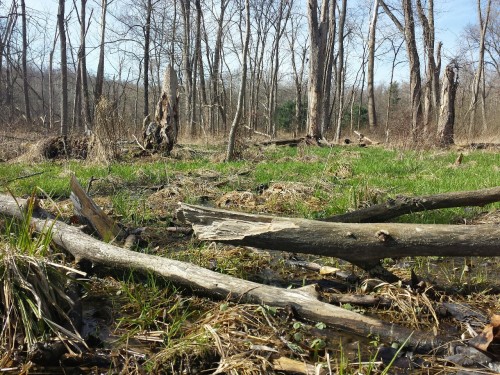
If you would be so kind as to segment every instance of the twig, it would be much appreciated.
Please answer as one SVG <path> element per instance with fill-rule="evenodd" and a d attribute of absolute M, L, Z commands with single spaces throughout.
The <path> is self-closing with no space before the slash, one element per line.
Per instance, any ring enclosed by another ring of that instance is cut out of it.
<path fill-rule="evenodd" d="M 38 172 L 27 175 L 21 176 L 15 178 L 2 181 L 1 184 L 5 184 L 18 180 L 24 179 L 35 176 L 40 175 L 46 172 L 42 171 L 40 172 Z"/>
<path fill-rule="evenodd" d="M 144 147 L 144 146 L 140 144 L 142 143 L 140 143 L 135 135 L 132 135 L 132 136 L 139 147 L 144 151 L 150 154 L 151 155 L 153 155 L 153 153 L 145 148 Z"/>

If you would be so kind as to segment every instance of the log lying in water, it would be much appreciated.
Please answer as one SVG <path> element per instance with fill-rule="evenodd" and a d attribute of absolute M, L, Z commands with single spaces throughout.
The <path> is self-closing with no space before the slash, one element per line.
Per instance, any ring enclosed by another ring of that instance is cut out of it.
<path fill-rule="evenodd" d="M 192 225 L 195 234 L 200 240 L 217 241 L 239 245 L 252 246 L 267 249 L 335 257 L 349 261 L 370 261 L 393 257 L 418 256 L 500 256 L 500 225 L 446 225 L 386 223 L 334 223 L 295 218 L 289 218 L 242 213 L 180 203 L 177 212 L 178 218 Z"/>
<path fill-rule="evenodd" d="M 173 282 L 190 288 L 196 293 L 241 302 L 257 303 L 279 307 L 291 307 L 301 318 L 314 321 L 320 321 L 333 327 L 365 337 L 373 335 L 386 342 L 403 342 L 409 337 L 407 344 L 419 351 L 425 352 L 439 347 L 448 341 L 447 338 L 413 330 L 366 316 L 319 301 L 308 294 L 300 291 L 268 286 L 222 274 L 188 263 L 127 250 L 98 240 L 81 232 L 76 228 L 58 221 L 37 219 L 33 217 L 31 222 L 38 232 L 52 228 L 53 241 L 73 255 L 78 260 L 84 259 L 97 263 L 118 268 L 131 269 L 164 277 Z M 12 197 L 0 194 L 0 215 L 21 218 L 19 207 Z M 21 204 L 25 204 L 25 200 L 17 200 Z"/>
<path fill-rule="evenodd" d="M 458 207 L 471 206 L 481 206 L 500 201 L 500 187 L 489 188 L 474 191 L 454 192 L 427 196 L 415 197 L 407 197 L 401 196 L 394 199 L 390 199 L 385 203 L 374 205 L 348 213 L 337 215 L 325 219 L 322 221 L 333 222 L 356 223 L 381 222 L 410 213 L 437 209 Z"/>

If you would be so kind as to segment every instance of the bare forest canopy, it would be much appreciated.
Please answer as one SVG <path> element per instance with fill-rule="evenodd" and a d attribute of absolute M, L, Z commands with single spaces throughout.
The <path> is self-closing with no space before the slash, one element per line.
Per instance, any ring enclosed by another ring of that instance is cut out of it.
<path fill-rule="evenodd" d="M 441 41 L 444 15 L 462 2 L 450 1 L 434 5 L 433 0 L 196 0 L 131 0 L 67 1 L 5 0 L 0 2 L 0 124 L 5 131 L 23 130 L 66 135 L 92 131 L 99 99 L 105 99 L 114 131 L 119 138 L 139 137 L 145 116 L 153 120 L 155 107 L 160 98 L 164 72 L 171 65 L 177 73 L 179 82 L 179 132 L 184 137 L 218 137 L 222 138 L 264 133 L 273 138 L 285 133 L 339 141 L 360 130 L 380 141 L 408 140 L 415 142 L 429 139 L 428 134 L 439 136 L 442 143 L 478 140 L 495 141 L 500 128 L 500 10 L 500 0 L 476 0 L 475 10 L 461 26 L 462 32 L 454 37 L 458 42 L 451 45 L 450 38 Z"/>

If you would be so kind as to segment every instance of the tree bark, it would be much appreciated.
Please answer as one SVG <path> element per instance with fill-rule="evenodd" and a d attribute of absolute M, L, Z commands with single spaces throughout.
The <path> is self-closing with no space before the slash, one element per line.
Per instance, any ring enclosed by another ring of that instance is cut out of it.
<path fill-rule="evenodd" d="M 104 56 L 105 40 L 106 18 L 108 0 L 102 0 L 101 4 L 102 8 L 101 18 L 100 43 L 99 55 L 98 64 L 96 75 L 96 81 L 94 91 L 94 106 L 98 104 L 103 92 L 104 78 Z"/>
<path fill-rule="evenodd" d="M 149 115 L 149 79 L 150 43 L 151 24 L 152 2 L 151 0 L 147 0 L 146 5 L 146 23 L 144 26 L 144 48 L 143 52 L 144 70 L 143 82 L 144 98 L 143 96 L 144 101 L 143 116 L 145 117 Z"/>
<path fill-rule="evenodd" d="M 336 143 L 340 143 L 345 102 L 345 83 L 346 79 L 345 74 L 344 47 L 345 24 L 347 9 L 347 0 L 342 0 L 342 8 L 339 15 L 338 40 L 338 50 L 335 76 L 336 86 L 336 92 L 335 99 L 338 104 L 337 123 L 334 139 Z"/>
<path fill-rule="evenodd" d="M 377 127 L 377 121 L 375 104 L 374 87 L 374 65 L 375 53 L 376 31 L 376 27 L 378 15 L 379 0 L 374 0 L 372 19 L 370 25 L 369 33 L 368 50 L 368 76 L 367 80 L 368 112 L 369 127 L 373 129 Z"/>
<path fill-rule="evenodd" d="M 234 159 L 234 152 L 236 136 L 236 132 L 239 125 L 243 110 L 244 101 L 246 88 L 247 70 L 247 60 L 249 47 L 250 37 L 250 26 L 251 22 L 250 17 L 250 5 L 249 0 L 245 0 L 245 5 L 246 23 L 245 40 L 243 48 L 242 67 L 241 80 L 241 84 L 239 92 L 236 113 L 231 126 L 230 131 L 227 150 L 226 155 L 226 161 L 230 161 Z"/>
<path fill-rule="evenodd" d="M 191 134 L 192 123 L 190 122 L 194 109 L 192 100 L 193 80 L 193 72 L 191 60 L 191 0 L 181 0 L 180 2 L 183 21 L 183 36 L 182 59 L 183 83 L 184 87 L 185 99 L 184 103 L 185 105 L 185 118 L 186 130 L 188 134 Z"/>
<path fill-rule="evenodd" d="M 160 99 L 157 103 L 155 117 L 156 123 L 149 124 L 144 131 L 143 135 L 145 142 L 145 146 L 147 149 L 151 148 L 165 150 L 168 155 L 171 151 L 177 142 L 177 137 L 179 129 L 178 104 L 178 82 L 177 75 L 171 64 L 165 71 L 163 80 L 162 93 Z"/>
<path fill-rule="evenodd" d="M 486 14 L 485 18 L 483 21 L 481 6 L 481 0 L 477 0 L 479 22 L 479 26 L 481 31 L 480 37 L 479 52 L 479 58 L 478 67 L 474 79 L 472 89 L 472 98 L 471 103 L 469 108 L 470 112 L 469 131 L 470 135 L 472 135 L 476 118 L 476 111 L 479 94 L 481 83 L 481 81 L 485 79 L 484 74 L 484 65 L 485 43 L 487 28 L 488 26 L 491 8 L 491 0 L 488 0 Z M 483 122 L 483 130 L 486 130 L 487 126 L 486 122 Z M 484 121 L 486 116 L 483 116 Z"/>
<path fill-rule="evenodd" d="M 68 135 L 68 88 L 67 65 L 66 43 L 65 20 L 65 0 L 59 0 L 59 7 L 57 16 L 59 33 L 60 41 L 61 63 L 61 109 L 61 113 L 60 134 L 65 137 Z"/>
<path fill-rule="evenodd" d="M 455 98 L 458 85 L 458 67 L 456 63 L 452 63 L 447 66 L 443 77 L 441 101 L 442 101 L 440 111 L 438 126 L 437 130 L 438 142 L 440 146 L 445 147 L 454 144 L 454 133 L 455 111 Z"/>
<path fill-rule="evenodd" d="M 426 16 L 421 0 L 416 0 L 417 12 L 422 28 L 424 40 L 424 45 L 427 56 L 426 79 L 424 98 L 424 127 L 428 129 L 435 111 L 439 106 L 440 101 L 439 96 L 439 77 L 440 63 L 436 64 L 435 54 L 435 38 L 434 15 L 434 11 L 433 0 L 429 0 L 427 6 L 429 8 Z M 439 42 L 437 54 L 439 62 L 439 56 L 441 45 Z"/>
<path fill-rule="evenodd" d="M 386 322 L 319 301 L 309 294 L 299 290 L 287 289 L 264 285 L 211 271 L 188 263 L 136 252 L 101 242 L 81 232 L 77 229 L 58 221 L 38 219 L 34 216 L 30 221 L 37 231 L 45 231 L 50 227 L 53 241 L 73 255 L 77 261 L 85 260 L 118 268 L 131 269 L 164 277 L 171 281 L 185 286 L 202 295 L 209 295 L 238 302 L 256 303 L 279 307 L 292 307 L 297 314 L 304 319 L 323 322 L 332 327 L 365 337 L 372 335 L 386 342 L 404 342 L 418 352 L 426 352 L 440 347 L 448 341 L 447 337 L 433 335 L 429 333 L 416 331 L 394 324 Z M 26 201 L 20 199 L 16 202 L 12 197 L 0 194 L 0 214 L 21 218 L 18 204 L 24 206 Z"/>
<path fill-rule="evenodd" d="M 85 133 L 88 133 L 91 128 L 91 118 L 90 103 L 88 85 L 87 69 L 86 58 L 86 36 L 87 32 L 86 9 L 87 0 L 81 0 L 81 24 L 80 33 L 81 43 L 79 53 L 80 70 L 81 78 L 81 94 L 83 109 L 83 117 L 84 127 Z"/>
<path fill-rule="evenodd" d="M 456 192 L 417 197 L 399 197 L 389 200 L 385 203 L 375 205 L 348 213 L 334 216 L 326 219 L 323 221 L 334 222 L 356 223 L 381 222 L 386 221 L 406 214 L 437 209 L 470 206 L 483 206 L 487 204 L 500 201 L 500 187 L 484 189 L 474 191 Z"/>
<path fill-rule="evenodd" d="M 267 249 L 336 257 L 356 264 L 369 263 L 390 257 L 421 256 L 500 256 L 500 249 L 497 243 L 500 239 L 500 228 L 496 225 L 480 225 L 474 226 L 454 225 L 407 224 L 379 223 L 373 224 L 333 223 L 294 218 L 286 218 L 242 213 L 185 204 L 181 203 L 177 213 L 178 218 L 187 223 L 191 223 L 196 236 L 201 240 L 226 242 L 231 244 L 258 247 Z"/>
<path fill-rule="evenodd" d="M 336 0 L 322 0 L 320 16 L 318 21 L 318 0 L 308 0 L 308 17 L 310 44 L 309 67 L 308 98 L 308 136 L 316 141 L 320 141 L 323 137 L 329 110 L 329 99 L 331 84 L 331 73 L 333 65 L 333 48 L 335 37 L 335 12 Z"/>
<path fill-rule="evenodd" d="M 27 122 L 31 122 L 31 115 L 29 95 L 28 79 L 27 58 L 27 51 L 28 47 L 27 36 L 27 30 L 26 9 L 25 0 L 21 0 L 21 9 L 22 31 L 22 60 L 23 82 L 23 87 L 25 110 L 25 114 Z"/>

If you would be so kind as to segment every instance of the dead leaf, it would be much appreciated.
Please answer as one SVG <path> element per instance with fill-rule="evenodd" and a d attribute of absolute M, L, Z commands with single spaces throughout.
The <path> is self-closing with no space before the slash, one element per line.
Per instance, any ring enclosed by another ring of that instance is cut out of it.
<path fill-rule="evenodd" d="M 500 315 L 495 314 L 490 318 L 490 323 L 485 326 L 481 334 L 480 334 L 469 341 L 469 344 L 477 349 L 484 351 L 488 351 L 488 349 L 493 342 L 500 343 Z"/>

